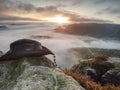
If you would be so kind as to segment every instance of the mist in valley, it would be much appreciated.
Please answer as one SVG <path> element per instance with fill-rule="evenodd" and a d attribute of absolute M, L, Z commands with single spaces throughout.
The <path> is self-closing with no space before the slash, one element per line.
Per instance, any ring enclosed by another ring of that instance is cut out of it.
<path fill-rule="evenodd" d="M 9 49 L 9 44 L 14 41 L 16 40 L 25 38 L 30 39 L 36 40 L 40 42 L 43 46 L 45 46 L 55 53 L 56 57 L 56 61 L 58 65 L 59 66 L 63 68 L 69 68 L 73 65 L 78 62 L 79 58 L 78 58 L 73 54 L 70 52 L 68 51 L 72 48 L 77 48 L 88 47 L 97 48 L 114 49 L 120 49 L 120 41 L 108 40 L 97 39 L 92 37 L 86 36 L 82 36 L 70 35 L 58 33 L 54 32 L 54 28 L 56 28 L 56 26 L 52 25 L 47 26 L 49 25 L 33 24 L 30 24 L 26 25 L 7 25 L 8 27 L 8 29 L 4 30 L 0 30 L 0 51 L 7 52 Z M 39 38 L 42 36 L 48 36 L 51 38 Z M 46 56 L 52 60 L 53 60 L 53 57 L 50 55 Z"/>

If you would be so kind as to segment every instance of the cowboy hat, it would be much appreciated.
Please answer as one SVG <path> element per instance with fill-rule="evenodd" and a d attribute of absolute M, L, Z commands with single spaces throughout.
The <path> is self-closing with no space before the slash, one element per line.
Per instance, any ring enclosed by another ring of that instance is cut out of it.
<path fill-rule="evenodd" d="M 18 40 L 10 44 L 10 49 L 7 53 L 0 57 L 0 61 L 5 61 L 14 60 L 25 57 L 37 57 L 50 54 L 54 55 L 54 53 L 53 53 L 47 48 L 41 45 L 41 43 L 34 40 L 28 39 L 22 39 Z"/>

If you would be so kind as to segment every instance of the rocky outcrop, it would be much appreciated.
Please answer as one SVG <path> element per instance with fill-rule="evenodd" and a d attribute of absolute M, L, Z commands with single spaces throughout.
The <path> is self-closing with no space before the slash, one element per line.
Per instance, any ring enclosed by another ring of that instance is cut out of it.
<path fill-rule="evenodd" d="M 100 82 L 101 79 L 101 76 L 109 70 L 115 67 L 114 66 L 112 63 L 100 60 L 101 61 L 98 60 L 96 60 L 91 63 L 91 68 L 95 69 L 95 70 L 97 74 L 97 76 Z"/>
<path fill-rule="evenodd" d="M 90 77 L 91 80 L 97 82 L 101 83 L 101 85 L 112 84 L 116 86 L 119 86 L 120 84 L 120 67 L 119 69 L 120 64 L 119 63 L 118 67 L 113 63 L 112 62 L 108 62 L 107 58 L 106 60 L 103 56 L 101 57 L 102 56 L 95 58 L 91 59 L 93 60 L 87 61 L 83 61 L 78 64 L 74 65 L 71 69 L 73 71 L 87 76 Z"/>
<path fill-rule="evenodd" d="M 117 86 L 120 85 L 120 70 L 114 69 L 112 69 L 108 71 L 103 75 L 102 76 L 102 82 L 101 80 L 102 85 L 109 84 L 113 84 Z"/>
<path fill-rule="evenodd" d="M 98 78 L 96 70 L 92 68 L 88 68 L 87 70 L 86 68 L 86 75 L 90 77 L 93 81 L 97 82 L 98 79 L 96 78 Z"/>
<path fill-rule="evenodd" d="M 1 62 L 0 65 L 0 90 L 86 90 L 80 86 L 77 81 L 74 80 L 71 76 L 67 76 L 64 72 L 55 66 L 54 63 L 47 58 L 43 57 L 31 57 L 27 58 L 22 58 L 21 60 L 17 60 Z"/>

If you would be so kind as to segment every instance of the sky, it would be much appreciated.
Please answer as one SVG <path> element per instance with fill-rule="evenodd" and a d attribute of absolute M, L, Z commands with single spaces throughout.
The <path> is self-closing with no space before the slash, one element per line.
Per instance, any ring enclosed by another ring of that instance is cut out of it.
<path fill-rule="evenodd" d="M 79 22 L 77 23 L 81 22 L 104 23 L 111 23 L 120 24 L 120 0 L 0 0 L 0 22 L 3 21 L 32 21 L 41 22 L 46 21 L 47 23 L 48 18 L 57 17 L 55 16 L 60 16 L 69 18 L 69 21 L 74 22 Z"/>

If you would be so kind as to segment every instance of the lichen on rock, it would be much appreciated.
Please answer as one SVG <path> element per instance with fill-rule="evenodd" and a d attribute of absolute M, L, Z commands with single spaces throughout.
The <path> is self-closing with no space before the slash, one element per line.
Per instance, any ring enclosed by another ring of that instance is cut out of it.
<path fill-rule="evenodd" d="M 32 58 L 22 58 L 21 60 L 15 61 L 11 61 L 1 62 L 0 65 L 0 74 L 1 72 L 0 79 L 0 90 L 84 90 L 78 83 L 78 82 L 74 80 L 71 76 L 67 76 L 62 70 L 54 66 L 54 63 L 47 58 L 45 57 L 36 57 Z"/>

